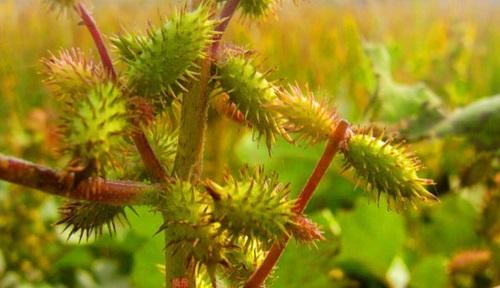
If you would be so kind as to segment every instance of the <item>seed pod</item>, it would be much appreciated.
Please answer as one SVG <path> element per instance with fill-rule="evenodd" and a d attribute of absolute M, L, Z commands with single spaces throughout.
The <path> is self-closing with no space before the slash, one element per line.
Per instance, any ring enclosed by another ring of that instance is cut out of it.
<path fill-rule="evenodd" d="M 214 200 L 214 208 L 211 214 L 213 219 L 221 224 L 223 229 L 228 230 L 233 237 L 245 236 L 248 240 L 256 239 L 266 246 L 277 240 L 282 239 L 283 235 L 288 233 L 286 228 L 293 220 L 293 213 L 292 213 L 293 201 L 288 199 L 289 185 L 284 185 L 279 182 L 277 174 L 265 175 L 262 168 L 258 168 L 253 171 L 249 171 L 249 169 L 242 169 L 239 177 L 236 179 L 227 174 L 225 186 L 221 186 L 212 181 L 207 180 L 205 184 L 207 190 Z"/>
<path fill-rule="evenodd" d="M 187 91 L 185 84 L 189 79 L 195 79 L 198 68 L 196 62 L 200 59 L 206 57 L 205 50 L 212 40 L 216 22 L 210 19 L 209 9 L 204 5 L 200 5 L 196 10 L 189 12 L 178 12 L 158 28 L 149 30 L 146 36 L 129 35 L 116 37 L 111 40 L 120 53 L 121 59 L 129 65 L 125 74 L 128 80 L 128 85 L 134 95 L 153 98 L 157 103 L 169 103 L 177 94 Z"/>
<path fill-rule="evenodd" d="M 72 152 L 74 157 L 80 157 L 86 159 L 98 159 L 105 162 L 111 161 L 110 152 L 117 145 L 121 139 L 121 135 L 124 131 L 127 125 L 126 112 L 126 105 L 119 90 L 115 88 L 111 83 L 106 84 L 101 84 L 92 89 L 84 98 L 75 103 L 66 105 L 62 128 L 65 135 L 66 149 Z"/>
<path fill-rule="evenodd" d="M 166 231 L 167 246 L 171 246 L 175 248 L 174 250 L 181 248 L 188 252 L 189 256 L 201 263 L 212 265 L 223 261 L 224 245 L 225 237 L 220 234 L 216 224 L 210 221 L 210 214 L 209 207 L 205 198 L 194 186 L 187 182 L 183 182 L 179 180 L 175 180 L 162 195 L 162 201 L 159 208 L 167 222 L 163 223 L 157 232 Z"/>
<path fill-rule="evenodd" d="M 74 234 L 79 234 L 79 238 L 80 242 L 84 235 L 87 239 L 93 235 L 96 237 L 102 235 L 104 227 L 107 227 L 108 232 L 112 235 L 116 232 L 116 219 L 123 224 L 128 223 L 124 209 L 124 207 L 98 203 L 81 201 L 71 201 L 64 204 L 59 210 L 61 214 L 61 218 L 55 225 L 65 225 L 64 231 L 69 230 L 69 237 Z"/>
<path fill-rule="evenodd" d="M 71 8 L 74 7 L 75 3 L 75 0 L 44 0 L 45 5 L 51 10 L 59 12 L 59 13 Z"/>
<path fill-rule="evenodd" d="M 258 17 L 262 17 L 267 15 L 271 12 L 272 12 L 278 1 L 274 0 L 241 0 L 240 5 L 241 10 L 244 15 L 257 18 Z"/>
<path fill-rule="evenodd" d="M 45 67 L 44 75 L 46 76 L 45 82 L 48 84 L 54 94 L 62 101 L 69 102 L 73 105 L 75 100 L 79 99 L 83 95 L 87 94 L 90 89 L 100 83 L 105 79 L 105 74 L 100 65 L 96 65 L 93 61 L 85 57 L 84 53 L 80 49 L 74 48 L 73 49 L 60 51 L 58 55 L 51 55 L 51 57 L 41 60 Z"/>
<path fill-rule="evenodd" d="M 264 260 L 266 254 L 264 250 L 260 249 L 256 241 L 251 241 L 249 245 L 238 239 L 235 243 L 235 248 L 228 251 L 226 256 L 228 264 L 224 271 L 224 275 L 230 283 L 230 287 L 242 287 L 251 275 L 257 268 L 260 263 Z"/>
<path fill-rule="evenodd" d="M 276 140 L 276 135 L 288 136 L 281 126 L 279 116 L 277 112 L 272 110 L 267 107 L 277 99 L 277 92 L 275 87 L 266 79 L 262 73 L 258 72 L 255 66 L 242 56 L 233 56 L 219 62 L 217 72 L 221 87 L 229 96 L 229 100 L 236 104 L 238 110 L 242 112 L 246 120 L 250 122 L 254 130 L 258 133 L 258 137 L 264 136 L 269 151 L 272 145 Z"/>
<path fill-rule="evenodd" d="M 417 174 L 420 166 L 416 158 L 399 145 L 393 146 L 387 141 L 374 137 L 370 134 L 355 134 L 349 139 L 346 147 L 343 152 L 346 160 L 345 167 L 353 167 L 356 173 L 365 181 L 370 189 L 377 192 L 379 198 L 381 193 L 386 194 L 389 207 L 393 206 L 397 208 L 408 206 L 410 204 L 414 205 L 415 200 L 438 200 L 435 196 L 424 188 L 425 185 L 433 184 L 432 180 L 419 178 Z"/>
<path fill-rule="evenodd" d="M 304 93 L 296 86 L 290 86 L 288 90 L 281 90 L 278 94 L 278 100 L 271 104 L 270 108 L 276 111 L 281 115 L 286 131 L 298 135 L 296 140 L 309 142 L 310 144 L 314 144 L 318 142 L 327 140 L 337 123 L 337 114 L 331 109 L 326 108 L 326 106 L 316 101 L 313 94 L 307 89 Z"/>

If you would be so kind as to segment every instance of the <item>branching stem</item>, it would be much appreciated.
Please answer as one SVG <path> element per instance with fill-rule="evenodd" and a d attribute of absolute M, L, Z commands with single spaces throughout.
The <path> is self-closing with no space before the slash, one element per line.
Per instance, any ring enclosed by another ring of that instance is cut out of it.
<path fill-rule="evenodd" d="M 221 40 L 223 35 L 240 2 L 240 0 L 228 0 L 224 6 L 221 12 L 220 17 L 221 21 L 215 29 L 216 33 L 214 37 L 214 41 L 212 45 L 211 50 L 212 57 L 216 58 L 218 56 L 220 44 L 220 40 Z"/>
<path fill-rule="evenodd" d="M 173 172 L 179 178 L 186 181 L 198 182 L 201 176 L 204 145 L 208 113 L 208 101 L 209 97 L 208 84 L 211 77 L 210 69 L 219 47 L 219 43 L 235 9 L 240 0 L 229 0 L 225 5 L 221 13 L 221 23 L 216 28 L 216 32 L 212 44 L 208 49 L 208 57 L 201 62 L 200 79 L 183 98 L 178 149 L 175 160 Z M 166 287 L 181 287 L 177 284 L 182 283 L 183 287 L 188 288 L 195 287 L 195 271 L 193 263 L 188 258 L 185 249 L 174 247 L 168 247 L 165 249 L 166 263 Z"/>
<path fill-rule="evenodd" d="M 85 200 L 114 205 L 135 205 L 148 204 L 154 201 L 160 187 L 137 182 L 127 181 L 112 181 L 99 178 L 88 178 L 77 183 L 67 172 L 60 172 L 44 166 L 31 163 L 17 158 L 5 156 L 0 154 L 0 179 L 13 183 L 36 189 L 50 194 L 67 198 L 79 200 Z"/>
<path fill-rule="evenodd" d="M 325 150 L 314 170 L 296 201 L 294 212 L 298 213 L 302 213 L 307 205 L 320 181 L 326 172 L 334 157 L 345 140 L 349 125 L 346 121 L 342 120 L 337 126 L 326 146 Z M 287 236 L 278 242 L 274 243 L 263 262 L 251 276 L 244 286 L 246 288 L 260 288 L 273 269 L 279 259 L 287 244 L 289 237 Z"/>
<path fill-rule="evenodd" d="M 146 169 L 151 177 L 157 181 L 161 182 L 167 179 L 167 175 L 163 167 L 155 154 L 144 133 L 138 126 L 132 134 L 132 137 Z M 117 81 L 117 74 L 113 66 L 112 60 L 104 43 L 103 39 L 94 19 L 83 4 L 79 3 L 74 7 L 82 20 L 82 21 L 89 31 L 93 39 L 100 56 L 103 66 L 108 73 L 109 77 L 114 81 Z"/>

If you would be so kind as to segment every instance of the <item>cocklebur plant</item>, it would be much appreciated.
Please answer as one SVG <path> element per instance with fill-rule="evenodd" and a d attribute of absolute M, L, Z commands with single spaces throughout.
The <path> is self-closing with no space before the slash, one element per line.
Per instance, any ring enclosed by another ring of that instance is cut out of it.
<path fill-rule="evenodd" d="M 353 128 L 330 107 L 318 101 L 311 91 L 281 82 L 273 81 L 272 76 L 255 65 L 254 55 L 220 43 L 223 34 L 236 9 L 253 19 L 269 14 L 278 2 L 267 0 L 228 0 L 224 1 L 203 1 L 190 11 L 186 8 L 180 9 L 146 32 L 128 32 L 110 37 L 116 62 L 121 68 L 117 71 L 96 24 L 82 3 L 51 0 L 51 4 L 74 8 L 94 40 L 102 62 L 100 66 L 78 49 L 64 50 L 44 60 L 46 85 L 62 103 L 60 133 L 64 144 L 60 151 L 70 159 L 61 172 L 6 156 L 0 156 L 0 178 L 67 198 L 69 202 L 61 208 L 62 218 L 57 222 L 81 238 L 96 237 L 106 230 L 113 234 L 116 222 L 126 222 L 125 209 L 134 205 L 147 205 L 162 215 L 165 221 L 156 232 L 166 235 L 164 273 L 167 287 L 194 287 L 204 279 L 214 287 L 220 282 L 232 286 L 261 287 L 268 277 L 290 238 L 306 243 L 323 239 L 320 228 L 302 213 L 337 152 L 344 153 L 346 163 L 376 192 L 385 194 L 396 207 L 404 207 L 422 200 L 435 200 L 434 196 L 423 187 L 433 182 L 418 177 L 419 163 L 400 145 L 394 145 L 365 131 Z M 280 182 L 277 174 L 262 167 L 244 167 L 239 174 L 227 172 L 223 183 L 203 175 L 203 148 L 206 135 L 208 109 L 218 108 L 223 116 L 231 116 L 252 129 L 257 142 L 263 139 L 270 153 L 279 136 L 292 144 L 303 143 L 310 145 L 326 142 L 325 151 L 297 199 L 289 197 L 290 185 Z"/>

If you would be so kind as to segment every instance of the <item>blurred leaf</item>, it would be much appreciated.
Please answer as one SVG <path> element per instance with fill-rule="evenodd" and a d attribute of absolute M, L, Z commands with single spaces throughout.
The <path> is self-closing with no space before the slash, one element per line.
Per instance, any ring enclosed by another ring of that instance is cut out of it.
<path fill-rule="evenodd" d="M 127 276 L 120 273 L 120 264 L 116 260 L 102 259 L 94 261 L 92 269 L 95 275 L 95 277 L 99 282 L 100 286 L 103 286 L 109 288 L 125 288 L 129 286 L 129 280 Z"/>
<path fill-rule="evenodd" d="M 387 210 L 381 199 L 380 205 L 374 204 L 368 204 L 366 199 L 360 199 L 357 203 L 355 210 L 339 213 L 339 220 L 342 229 L 341 244 L 341 252 L 338 259 L 339 263 L 346 262 L 354 262 L 358 263 L 374 275 L 381 279 L 385 279 L 386 272 L 390 266 L 395 256 L 402 252 L 405 236 L 404 222 L 402 216 Z"/>
<path fill-rule="evenodd" d="M 75 283 L 76 288 L 96 288 L 99 286 L 98 285 L 94 278 L 93 278 L 91 273 L 85 270 L 78 269 L 75 274 L 76 276 L 76 285 Z"/>
<path fill-rule="evenodd" d="M 497 95 L 479 100 L 461 109 L 455 111 L 435 127 L 434 132 L 437 136 L 457 135 L 466 137 L 472 143 L 481 149 L 494 150 L 500 149 L 500 95 Z"/>
<path fill-rule="evenodd" d="M 255 145 L 249 134 L 248 137 L 244 137 L 238 148 L 237 152 L 242 161 L 251 165 L 264 165 L 267 171 L 274 171 L 278 172 L 281 181 L 291 183 L 291 196 L 296 197 L 307 181 L 321 155 L 324 148 L 324 144 L 319 144 L 309 147 L 295 146 L 283 141 L 279 141 L 273 148 L 271 157 L 270 158 L 264 145 Z M 308 212 L 329 208 L 332 211 L 342 208 L 350 207 L 354 205 L 355 199 L 365 192 L 360 189 L 356 189 L 353 183 L 340 174 L 336 167 L 342 167 L 342 162 L 341 157 L 336 157 L 330 168 L 318 187 L 310 203 L 307 208 Z"/>
<path fill-rule="evenodd" d="M 70 250 L 56 261 L 54 264 L 54 269 L 67 269 L 80 268 L 85 269 L 91 266 L 92 262 L 94 258 L 88 246 L 76 246 Z"/>
<path fill-rule="evenodd" d="M 420 261 L 412 268 L 411 273 L 411 286 L 415 288 L 443 288 L 448 287 L 448 278 L 446 268 L 446 258 L 437 256 L 434 256 L 425 258 Z"/>
<path fill-rule="evenodd" d="M 419 244 L 419 249 L 423 251 L 445 255 L 450 255 L 455 251 L 461 249 L 472 248 L 481 243 L 480 239 L 476 232 L 476 225 L 478 218 L 478 214 L 475 210 L 472 204 L 457 195 L 449 195 L 441 198 L 441 204 L 422 212 L 421 224 L 416 229 L 414 236 Z"/>
<path fill-rule="evenodd" d="M 279 266 L 272 278 L 270 287 L 276 288 L 285 287 L 309 287 L 313 288 L 332 287 L 336 287 L 328 274 L 333 267 L 334 259 L 338 250 L 338 233 L 340 233 L 338 224 L 335 218 L 331 212 L 327 210 L 323 210 L 320 212 L 314 213 L 310 218 L 319 225 L 324 232 L 326 240 L 317 242 L 317 247 L 312 246 L 304 247 L 304 245 L 295 241 L 291 241 L 280 259 Z"/>
<path fill-rule="evenodd" d="M 1 248 L 0 251 L 0 276 L 4 274 L 6 266 L 5 259 Z"/>
<path fill-rule="evenodd" d="M 138 215 L 129 212 L 127 216 L 135 233 L 146 238 L 146 242 L 139 248 L 135 251 L 133 269 L 131 277 L 132 278 L 133 286 L 138 288 L 145 287 L 161 287 L 164 282 L 164 277 L 157 268 L 157 264 L 161 264 L 164 263 L 164 249 L 165 243 L 163 234 L 160 233 L 154 237 L 153 236 L 163 222 L 160 213 L 153 213 L 149 207 L 137 207 L 136 210 Z"/>
<path fill-rule="evenodd" d="M 407 129 L 415 134 L 419 133 L 442 118 L 439 109 L 441 105 L 441 101 L 438 96 L 423 83 L 419 83 L 412 85 L 403 84 L 396 82 L 393 78 L 391 70 L 391 59 L 386 47 L 380 44 L 365 44 L 365 50 L 372 63 L 374 73 L 378 76 L 378 90 L 373 100 L 372 98 L 373 107 L 372 107 L 375 118 L 387 123 L 397 123 L 403 120 L 409 120 Z M 419 117 L 422 113 L 425 117 Z"/>

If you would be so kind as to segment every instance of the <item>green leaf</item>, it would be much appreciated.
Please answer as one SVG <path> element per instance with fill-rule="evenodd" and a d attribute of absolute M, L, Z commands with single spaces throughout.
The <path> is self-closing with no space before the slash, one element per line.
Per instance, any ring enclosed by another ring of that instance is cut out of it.
<path fill-rule="evenodd" d="M 311 146 L 301 146 L 291 145 L 283 140 L 278 141 L 273 150 L 273 157 L 270 158 L 265 147 L 255 145 L 250 136 L 243 138 L 236 152 L 241 161 L 252 166 L 263 165 L 270 171 L 279 171 L 279 178 L 281 182 L 291 183 L 291 192 L 290 197 L 296 197 L 303 187 L 314 168 L 324 148 L 322 144 Z M 305 212 L 310 212 L 327 208 L 333 211 L 341 207 L 352 207 L 356 198 L 365 193 L 362 189 L 355 189 L 354 184 L 344 177 L 339 175 L 339 171 L 333 168 L 341 166 L 342 161 L 339 156 L 332 164 L 330 169 L 322 180 Z M 293 166 L 288 164 L 293 162 Z"/>
<path fill-rule="evenodd" d="M 448 287 L 447 283 L 448 279 L 446 268 L 446 258 L 437 256 L 433 256 L 428 258 L 425 258 L 420 261 L 412 268 L 411 275 L 411 279 L 410 283 L 412 287 L 417 288 L 443 288 Z"/>
<path fill-rule="evenodd" d="M 338 239 L 340 228 L 333 214 L 328 210 L 323 210 L 314 214 L 310 217 L 313 221 L 319 224 L 324 234 L 326 240 L 318 242 L 318 247 L 304 247 L 304 245 L 295 241 L 290 242 L 281 258 L 276 272 L 270 281 L 270 287 L 276 288 L 287 287 L 304 287 L 313 288 L 336 287 L 334 282 L 329 275 L 330 270 L 334 268 L 334 259 L 337 254 L 339 244 Z"/>
<path fill-rule="evenodd" d="M 54 264 L 54 268 L 55 270 L 79 268 L 85 269 L 90 267 L 94 258 L 91 252 L 87 247 L 82 246 L 80 247 L 75 247 L 69 251 L 57 260 Z"/>
<path fill-rule="evenodd" d="M 422 215 L 421 224 L 416 228 L 415 235 L 419 248 L 423 251 L 430 253 L 437 253 L 443 255 L 449 255 L 458 250 L 476 247 L 480 243 L 480 239 L 476 232 L 476 226 L 478 214 L 475 210 L 471 203 L 456 195 L 451 195 L 443 197 L 440 205 L 431 210 L 424 211 Z"/>
<path fill-rule="evenodd" d="M 153 237 L 158 228 L 163 222 L 162 218 L 160 214 L 151 212 L 149 207 L 138 207 L 136 208 L 138 215 L 129 212 L 127 216 L 134 232 L 148 239 L 142 247 L 138 248 L 134 254 L 134 261 L 132 274 L 131 276 L 134 287 L 142 288 L 140 287 L 161 287 L 164 283 L 164 278 L 156 266 L 164 263 L 164 243 L 163 234 L 161 233 Z"/>
<path fill-rule="evenodd" d="M 338 262 L 354 262 L 358 263 L 380 279 L 385 279 L 386 272 L 390 266 L 395 256 L 402 252 L 405 236 L 404 221 L 402 216 L 389 211 L 381 202 L 379 206 L 372 204 L 367 204 L 365 199 L 360 199 L 355 209 L 351 211 L 340 213 L 339 218 L 340 225 L 342 229 L 341 244 L 341 251 Z"/>
<path fill-rule="evenodd" d="M 479 100 L 461 109 L 456 110 L 449 116 L 437 125 L 434 129 L 434 133 L 438 136 L 456 135 L 463 136 L 479 148 L 490 150 L 500 150 L 500 95 L 497 95 Z"/>
<path fill-rule="evenodd" d="M 422 113 L 432 115 L 433 120 L 423 126 L 423 122 L 410 123 L 407 125 L 415 125 L 421 130 L 442 118 L 439 109 L 441 106 L 441 100 L 436 94 L 423 83 L 411 84 L 411 85 L 399 83 L 393 79 L 391 68 L 391 59 L 386 47 L 380 44 L 370 44 L 365 44 L 365 51 L 372 64 L 374 73 L 379 76 L 379 84 L 377 96 L 373 101 L 375 119 L 390 123 L 396 123 L 402 120 L 411 120 L 415 121 L 415 118 L 425 121 L 429 120 L 428 118 L 422 119 L 417 117 Z"/>

